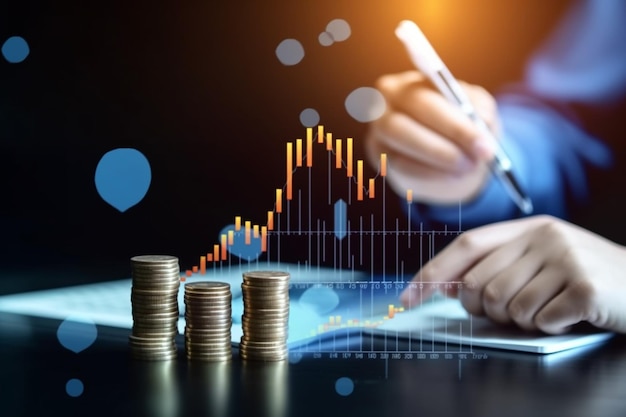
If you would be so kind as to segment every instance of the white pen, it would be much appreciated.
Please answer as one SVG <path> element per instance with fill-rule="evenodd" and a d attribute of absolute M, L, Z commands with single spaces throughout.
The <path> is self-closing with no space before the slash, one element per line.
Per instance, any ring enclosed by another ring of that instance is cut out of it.
<path fill-rule="evenodd" d="M 437 88 L 449 101 L 458 105 L 461 109 L 478 127 L 483 135 L 491 140 L 494 151 L 494 157 L 489 164 L 492 173 L 501 181 L 509 195 L 523 213 L 528 214 L 532 213 L 533 209 L 532 201 L 523 191 L 513 174 L 511 161 L 502 148 L 498 141 L 485 123 L 478 115 L 464 91 L 440 58 L 417 25 L 413 21 L 404 20 L 398 26 L 395 32 L 397 37 L 402 41 L 412 61 L 417 68 L 428 77 Z"/>

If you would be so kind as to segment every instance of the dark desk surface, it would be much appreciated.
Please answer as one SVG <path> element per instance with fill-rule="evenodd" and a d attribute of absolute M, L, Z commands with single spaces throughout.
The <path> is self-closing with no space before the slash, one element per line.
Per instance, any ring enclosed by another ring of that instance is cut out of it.
<path fill-rule="evenodd" d="M 385 416 L 598 416 L 626 416 L 626 337 L 618 337 L 606 344 L 567 358 L 550 359 L 536 355 L 508 353 L 494 350 L 476 350 L 477 355 L 463 358 L 457 354 L 432 356 L 413 354 L 410 360 L 405 355 L 370 358 L 368 354 L 332 357 L 329 353 L 296 355 L 284 363 L 243 362 L 235 355 L 231 363 L 188 363 L 181 348 L 178 360 L 171 362 L 144 362 L 131 360 L 127 346 L 128 331 L 99 326 L 97 340 L 92 346 L 77 354 L 65 349 L 57 339 L 56 330 L 60 322 L 0 314 L 0 392 L 2 416 L 183 416 Z M 78 377 L 84 384 L 84 392 L 78 398 L 66 394 L 66 381 Z M 336 387 L 340 378 L 349 378 L 353 383 L 353 391 L 348 395 L 340 395 Z"/>

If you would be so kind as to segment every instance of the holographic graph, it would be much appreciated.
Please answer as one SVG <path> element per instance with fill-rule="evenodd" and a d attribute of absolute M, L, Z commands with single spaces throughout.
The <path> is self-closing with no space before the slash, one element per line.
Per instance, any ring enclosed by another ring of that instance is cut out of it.
<path fill-rule="evenodd" d="M 369 271 L 372 280 L 375 275 L 382 281 L 404 282 L 405 270 L 400 254 L 413 245 L 418 249 L 427 244 L 432 253 L 435 235 L 453 236 L 461 233 L 461 225 L 455 230 L 427 231 L 413 225 L 411 218 L 412 190 L 406 190 L 403 201 L 406 206 L 406 217 L 387 219 L 387 198 L 399 199 L 394 192 L 388 193 L 386 182 L 389 160 L 385 153 L 379 156 L 376 172 L 370 176 L 366 175 L 365 161 L 355 154 L 354 137 L 338 138 L 319 124 L 316 129 L 308 127 L 304 137 L 286 142 L 284 158 L 285 183 L 272 191 L 273 206 L 264 211 L 262 223 L 234 214 L 232 224 L 223 229 L 217 241 L 209 245 L 207 251 L 199 255 L 197 264 L 185 269 L 186 275 L 205 274 L 207 268 L 252 262 L 259 266 L 266 264 L 295 263 L 303 268 L 330 267 L 346 273 L 338 276 L 347 282 L 356 272 Z M 290 252 L 290 257 L 285 259 L 283 253 L 295 247 L 299 250 Z"/>

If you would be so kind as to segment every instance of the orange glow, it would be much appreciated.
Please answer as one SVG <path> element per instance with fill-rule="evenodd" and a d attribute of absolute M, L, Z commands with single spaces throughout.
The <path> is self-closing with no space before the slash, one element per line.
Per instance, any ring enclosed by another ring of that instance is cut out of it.
<path fill-rule="evenodd" d="M 318 125 L 318 129 L 317 138 L 318 143 L 324 143 L 324 126 L 322 125 Z"/>
<path fill-rule="evenodd" d="M 253 231 L 253 238 L 259 238 L 259 225 L 254 224 L 252 229 Z"/>
<path fill-rule="evenodd" d="M 212 253 L 208 253 L 207 256 L 207 262 L 213 262 L 213 255 Z"/>
<path fill-rule="evenodd" d="M 374 199 L 375 197 L 375 182 L 374 178 L 370 178 L 369 181 L 368 195 L 370 199 Z"/>
<path fill-rule="evenodd" d="M 219 244 L 215 244 L 214 246 L 213 255 L 213 260 L 216 262 L 220 261 L 220 250 Z"/>
<path fill-rule="evenodd" d="M 234 245 L 234 231 L 230 230 L 228 232 L 228 245 L 230 246 Z"/>
<path fill-rule="evenodd" d="M 391 319 L 394 317 L 395 313 L 395 309 L 393 304 L 389 304 L 388 309 L 388 318 Z"/>
<path fill-rule="evenodd" d="M 413 201 L 413 193 L 411 189 L 407 189 L 406 194 L 406 199 L 409 204 Z"/>
<path fill-rule="evenodd" d="M 199 269 L 198 266 L 194 266 L 193 265 L 192 270 L 193 273 L 197 273 Z"/>
<path fill-rule="evenodd" d="M 332 134 L 331 132 L 327 132 L 326 135 L 326 149 L 327 151 L 331 151 L 332 149 Z"/>
<path fill-rule="evenodd" d="M 236 216 L 235 219 L 235 231 L 240 231 L 241 227 L 241 216 Z"/>

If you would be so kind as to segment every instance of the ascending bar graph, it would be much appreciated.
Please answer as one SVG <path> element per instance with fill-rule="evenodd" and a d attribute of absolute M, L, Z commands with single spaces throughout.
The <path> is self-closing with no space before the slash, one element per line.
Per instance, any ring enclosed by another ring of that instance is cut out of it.
<path fill-rule="evenodd" d="M 351 137 L 339 138 L 321 126 L 307 128 L 304 137 L 286 141 L 284 147 L 284 184 L 268 185 L 268 197 L 273 188 L 272 205 L 264 209 L 259 207 L 260 218 L 253 219 L 233 214 L 233 228 L 223 233 L 208 251 L 200 256 L 198 263 L 189 270 L 193 273 L 205 274 L 209 266 L 223 265 L 235 262 L 248 262 L 252 260 L 239 257 L 234 249 L 239 245 L 256 246 L 259 252 L 251 258 L 256 262 L 290 262 L 309 268 L 317 266 L 331 266 L 337 269 L 372 270 L 381 263 L 384 271 L 393 270 L 392 275 L 398 280 L 404 273 L 404 259 L 400 258 L 401 246 L 411 248 L 412 235 L 420 239 L 420 245 L 432 246 L 434 235 L 461 233 L 461 221 L 456 230 L 426 231 L 411 224 L 411 213 L 413 201 L 413 190 L 409 189 L 400 197 L 385 190 L 390 161 L 386 153 L 380 154 L 377 163 L 370 165 L 355 155 L 355 139 Z M 393 198 L 398 205 L 403 200 L 406 207 L 405 217 L 387 218 L 387 198 Z M 387 318 L 393 318 L 400 310 L 390 306 Z M 285 258 L 282 253 L 291 249 L 291 257 Z M 294 259 L 292 250 L 299 247 L 298 255 Z M 325 208 L 319 204 L 326 200 Z"/>

